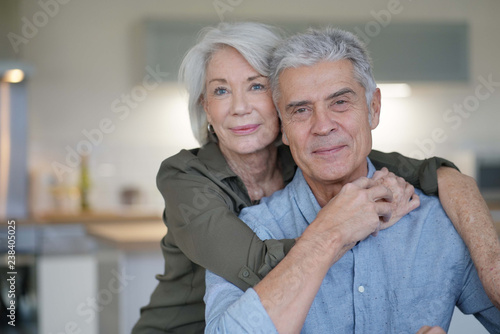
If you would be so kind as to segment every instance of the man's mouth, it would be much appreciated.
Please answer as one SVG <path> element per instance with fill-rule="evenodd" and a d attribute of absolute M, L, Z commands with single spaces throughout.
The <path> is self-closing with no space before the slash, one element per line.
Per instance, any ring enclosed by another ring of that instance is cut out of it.
<path fill-rule="evenodd" d="M 345 145 L 333 145 L 335 146 L 321 147 L 314 150 L 313 149 L 313 154 L 324 155 L 336 154 L 342 150 L 347 146 Z"/>

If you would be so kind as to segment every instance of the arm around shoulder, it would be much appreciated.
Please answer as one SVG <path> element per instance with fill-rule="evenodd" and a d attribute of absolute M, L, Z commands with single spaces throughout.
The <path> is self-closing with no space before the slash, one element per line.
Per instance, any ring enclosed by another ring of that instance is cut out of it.
<path fill-rule="evenodd" d="M 294 240 L 275 240 L 261 241 L 250 228 L 239 219 L 234 212 L 240 206 L 245 206 L 244 201 L 234 192 L 206 170 L 202 164 L 193 159 L 183 164 L 177 162 L 173 164 L 168 161 L 163 163 L 157 178 L 157 184 L 165 202 L 165 209 L 164 220 L 169 232 L 173 235 L 177 246 L 190 260 L 208 269 L 225 278 L 243 290 L 257 283 L 260 278 L 256 273 L 266 273 L 280 261 L 294 244 Z M 246 280 L 240 274 L 244 268 L 252 273 Z"/>
<path fill-rule="evenodd" d="M 455 170 L 450 168 L 440 168 L 438 171 L 438 179 L 440 200 L 447 214 L 467 246 L 486 292 L 496 307 L 500 309 L 500 244 L 498 236 L 495 230 L 490 212 L 484 200 L 481 195 L 474 179 Z"/>

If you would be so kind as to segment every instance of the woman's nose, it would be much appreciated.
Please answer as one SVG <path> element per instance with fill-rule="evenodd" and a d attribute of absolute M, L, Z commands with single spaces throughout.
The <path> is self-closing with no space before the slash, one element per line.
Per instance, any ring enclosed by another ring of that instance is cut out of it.
<path fill-rule="evenodd" d="M 241 115 L 246 114 L 251 112 L 251 107 L 248 98 L 244 92 L 234 92 L 232 98 L 232 113 L 236 115 Z"/>

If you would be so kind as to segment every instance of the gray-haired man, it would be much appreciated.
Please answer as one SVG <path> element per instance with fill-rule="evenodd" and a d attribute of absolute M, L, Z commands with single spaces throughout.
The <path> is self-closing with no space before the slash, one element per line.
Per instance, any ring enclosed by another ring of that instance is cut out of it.
<path fill-rule="evenodd" d="M 487 298 L 467 249 L 444 212 L 437 198 L 427 196 L 417 190 L 421 205 L 392 227 L 379 233 L 378 237 L 369 237 L 353 247 L 353 220 L 343 221 L 342 209 L 335 218 L 339 223 L 320 225 L 317 218 L 320 208 L 335 198 L 340 209 L 346 201 L 356 201 L 356 187 L 363 187 L 376 170 L 367 157 L 372 145 L 371 132 L 379 123 L 381 92 L 376 88 L 366 50 L 352 34 L 340 30 L 328 29 L 294 36 L 285 41 L 275 52 L 272 62 L 275 71 L 270 78 L 275 102 L 281 114 L 284 143 L 288 145 L 299 168 L 294 179 L 285 189 L 262 201 L 260 205 L 244 209 L 240 216 L 262 239 L 277 238 L 300 238 L 285 259 L 256 286 L 244 292 L 216 275 L 207 272 L 206 312 L 207 332 L 277 332 L 338 333 L 414 333 L 426 325 L 448 328 L 455 304 L 464 312 L 474 314 L 490 332 L 500 333 L 500 313 Z M 303 258 L 298 247 L 310 249 L 311 257 Z M 308 233 L 308 226 L 316 224 L 314 233 Z M 360 206 L 360 212 L 368 210 Z"/>

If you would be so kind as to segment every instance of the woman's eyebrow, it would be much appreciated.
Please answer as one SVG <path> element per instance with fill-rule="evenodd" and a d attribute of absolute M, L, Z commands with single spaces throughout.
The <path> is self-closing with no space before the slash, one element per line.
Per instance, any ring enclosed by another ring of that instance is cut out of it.
<path fill-rule="evenodd" d="M 208 83 L 209 84 L 213 82 L 227 83 L 227 80 L 226 79 L 218 78 L 213 78 L 215 79 L 211 79 Z"/>
<path fill-rule="evenodd" d="M 259 74 L 258 75 L 252 76 L 247 79 L 247 81 L 252 81 L 256 79 L 261 77 L 263 78 L 267 78 L 266 76 Z"/>

